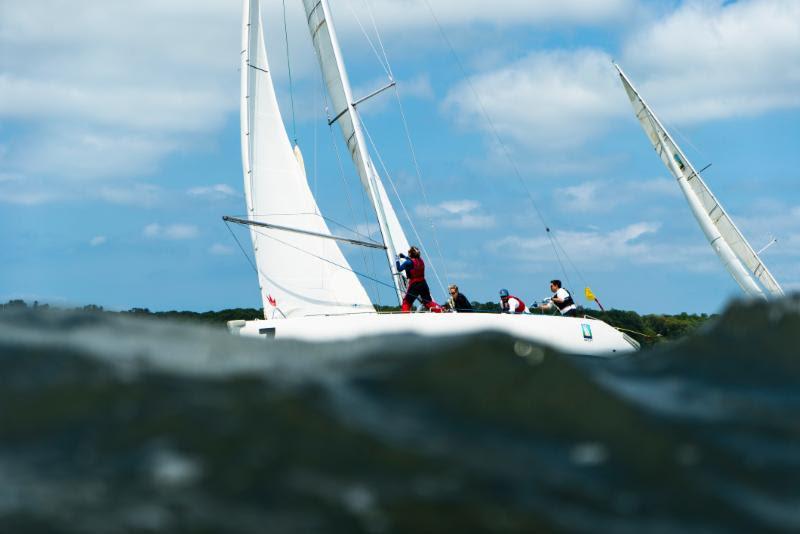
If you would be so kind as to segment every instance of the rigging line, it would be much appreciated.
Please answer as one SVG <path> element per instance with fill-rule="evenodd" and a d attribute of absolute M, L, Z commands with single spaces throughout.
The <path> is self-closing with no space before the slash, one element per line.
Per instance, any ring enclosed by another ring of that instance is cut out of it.
<path fill-rule="evenodd" d="M 337 165 L 340 177 L 344 186 L 347 201 L 348 209 L 350 215 L 355 222 L 356 218 L 350 194 L 349 187 L 339 148 L 335 140 L 335 135 L 333 131 L 333 127 L 329 122 L 328 127 L 331 139 L 331 143 L 333 146 L 337 161 Z M 367 255 L 366 251 L 361 250 L 359 254 L 365 269 L 375 276 L 375 268 L 374 261 L 368 263 L 368 258 L 372 258 L 372 255 Z M 375 295 L 380 303 L 379 289 L 375 285 Z M 366 220 L 366 211 L 365 214 L 365 224 L 369 224 Z M 327 97 L 324 98 L 327 104 Z"/>
<path fill-rule="evenodd" d="M 348 185 L 338 145 L 335 140 L 332 123 L 327 121 L 332 144 L 337 158 L 337 162 L 340 176 L 345 184 L 350 214 L 354 221 L 356 220 L 355 214 L 350 199 Z M 369 271 L 373 277 L 377 276 L 374 255 L 368 254 L 363 250 L 360 251 L 365 270 Z M 323 82 L 321 72 L 318 79 L 320 84 L 326 114 L 330 119 L 330 103 L 326 92 L 323 87 Z M 364 198 L 365 193 L 363 184 L 359 183 L 359 187 L 362 197 L 362 207 L 365 225 L 369 225 L 369 219 Z M 374 288 L 376 301 L 380 304 L 382 303 L 380 291 L 376 284 Z M 380 241 L 385 242 L 382 234 L 379 230 Z M 344 144 L 348 145 L 346 139 Z M 369 237 L 372 238 L 372 233 Z"/>
<path fill-rule="evenodd" d="M 709 159 L 708 157 L 702 150 L 692 143 L 690 139 L 679 129 L 673 124 L 667 123 L 662 119 L 662 123 L 664 123 L 664 129 L 669 128 L 669 130 L 676 132 L 679 137 L 687 144 L 698 154 L 707 160 Z"/>
<path fill-rule="evenodd" d="M 283 17 L 285 40 L 285 44 L 290 91 L 290 95 L 292 115 L 293 139 L 296 146 L 297 144 L 297 136 L 296 123 L 294 99 L 293 83 L 291 66 L 287 19 L 286 14 L 286 2 L 283 0 Z"/>
<path fill-rule="evenodd" d="M 411 135 L 407 119 L 397 86 L 395 84 L 394 89 L 406 137 L 410 150 L 416 174 L 418 184 L 423 196 L 423 200 L 426 205 L 430 205 L 425 187 L 423 183 L 421 170 Z M 391 63 L 386 52 L 374 15 L 370 0 L 364 0 L 372 25 L 373 29 L 381 50 L 386 67 L 387 73 L 391 80 L 394 80 L 394 75 L 391 67 Z M 428 217 L 428 221 L 437 251 L 446 279 L 450 280 L 449 271 L 441 247 L 435 225 L 432 217 Z"/>
<path fill-rule="evenodd" d="M 482 113 L 488 124 L 493 135 L 502 148 L 505 155 L 519 181 L 527 195 L 542 224 L 550 235 L 550 229 L 530 189 L 523 179 L 518 167 L 513 159 L 507 146 L 503 141 L 484 105 L 483 101 L 476 90 L 452 44 L 428 0 L 424 1 L 442 37 L 449 49 L 470 90 L 478 103 Z M 554 251 L 558 254 L 554 244 Z M 554 242 L 551 236 L 551 244 Z"/>
<path fill-rule="evenodd" d="M 341 265 L 308 251 L 288 243 L 268 234 L 255 230 L 254 233 L 272 240 L 301 252 L 322 261 L 330 264 L 336 267 L 373 281 L 374 282 L 385 286 L 395 290 L 395 286 L 371 277 L 367 274 L 361 273 L 350 268 Z"/>
<path fill-rule="evenodd" d="M 389 72 L 389 76 L 394 80 L 394 77 L 388 57 L 379 31 L 377 25 L 374 15 L 371 3 L 369 0 L 364 0 L 367 7 L 367 11 L 370 17 L 375 34 L 377 39 Z"/>
<path fill-rule="evenodd" d="M 401 207 L 422 250 L 426 256 L 431 257 L 428 253 L 424 244 L 402 199 L 398 192 L 390 173 L 384 162 L 380 152 L 377 148 L 371 135 L 365 124 L 361 124 L 379 161 Z M 434 264 L 430 264 L 441 290 L 445 293 L 447 293 L 446 287 L 443 283 Z"/>
<path fill-rule="evenodd" d="M 376 57 L 378 61 L 389 78 L 393 80 L 391 73 L 390 67 L 387 66 L 388 62 L 385 65 L 378 51 L 374 45 L 372 40 L 369 36 L 361 22 L 359 17 L 354 9 L 350 0 L 348 0 L 347 4 L 351 12 L 369 45 Z"/>
<path fill-rule="evenodd" d="M 415 169 L 417 181 L 422 194 L 424 203 L 428 206 L 431 205 L 428 199 L 427 193 L 423 183 L 421 170 L 414 145 L 411 136 L 406 117 L 397 86 L 395 86 L 395 92 L 401 116 L 405 134 L 407 139 Z M 446 279 L 451 282 L 446 262 L 444 258 L 432 216 L 428 216 L 427 219 L 430 226 L 432 235 Z"/>
<path fill-rule="evenodd" d="M 225 224 L 228 230 L 231 234 L 245 257 L 253 268 L 256 274 L 259 274 L 256 266 L 244 249 L 239 240 L 231 228 L 229 223 L 225 220 Z"/>
<path fill-rule="evenodd" d="M 556 245 L 561 249 L 564 256 L 567 261 L 572 268 L 578 275 L 584 285 L 584 287 L 588 287 L 588 284 L 567 253 L 566 250 L 558 239 L 554 237 Z M 563 272 L 564 270 L 565 279 L 567 283 L 570 287 L 574 287 L 568 274 L 566 270 L 562 267 Z"/>
<path fill-rule="evenodd" d="M 370 235 L 364 234 L 356 230 L 349 227 L 344 224 L 339 222 L 334 219 L 324 216 L 320 216 L 325 220 L 331 223 L 360 237 L 374 241 L 375 241 Z"/>
<path fill-rule="evenodd" d="M 553 248 L 555 255 L 561 269 L 562 273 L 564 273 L 565 278 L 569 284 L 569 279 L 565 268 L 558 251 L 558 248 L 548 227 L 547 233 L 550 243 Z M 562 249 L 563 251 L 563 246 Z"/>

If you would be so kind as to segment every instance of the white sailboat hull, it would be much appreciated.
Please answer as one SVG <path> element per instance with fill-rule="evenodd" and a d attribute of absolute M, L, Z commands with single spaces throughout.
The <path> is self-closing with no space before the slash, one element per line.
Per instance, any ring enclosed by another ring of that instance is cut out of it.
<path fill-rule="evenodd" d="M 362 314 L 245 321 L 229 321 L 228 326 L 230 331 L 241 336 L 296 340 L 314 342 L 346 341 L 369 336 L 402 335 L 441 336 L 474 334 L 484 332 L 498 332 L 564 352 L 602 356 L 613 356 L 638 350 L 638 344 L 628 336 L 599 320 L 587 318 L 575 318 L 541 315 L 518 315 L 475 313 L 445 313 L 377 314 Z"/>

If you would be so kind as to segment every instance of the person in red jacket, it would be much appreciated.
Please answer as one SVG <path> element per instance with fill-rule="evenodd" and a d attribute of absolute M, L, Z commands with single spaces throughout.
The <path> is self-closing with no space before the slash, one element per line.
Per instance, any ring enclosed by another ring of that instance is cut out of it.
<path fill-rule="evenodd" d="M 524 302 L 519 298 L 509 294 L 508 289 L 501 289 L 499 293 L 501 301 L 501 313 L 518 314 L 525 314 L 529 313 Z"/>
<path fill-rule="evenodd" d="M 408 257 L 404 254 L 400 253 L 396 261 L 396 265 L 398 272 L 406 271 L 408 279 L 408 285 L 405 297 L 402 302 L 402 312 L 407 313 L 411 310 L 411 307 L 417 299 L 429 310 L 433 312 L 438 313 L 442 311 L 440 306 L 432 299 L 429 287 L 425 279 L 425 264 L 420 255 L 420 250 L 416 247 L 412 246 L 408 252 Z M 401 259 L 404 260 L 401 264 Z"/>

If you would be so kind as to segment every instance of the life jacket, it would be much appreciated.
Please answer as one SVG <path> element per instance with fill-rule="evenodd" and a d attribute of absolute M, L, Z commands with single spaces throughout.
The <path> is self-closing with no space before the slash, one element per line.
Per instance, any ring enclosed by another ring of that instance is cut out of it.
<path fill-rule="evenodd" d="M 518 303 L 517 307 L 513 310 L 509 310 L 510 312 L 515 313 L 522 313 L 526 310 L 526 306 L 524 302 L 519 298 L 513 295 L 509 295 L 508 299 L 516 299 L 517 303 Z M 504 304 L 504 310 L 510 305 L 507 300 Z"/>
<path fill-rule="evenodd" d="M 407 270 L 408 282 L 409 287 L 413 283 L 425 281 L 425 266 L 424 261 L 420 258 L 410 258 L 413 266 Z"/>
<path fill-rule="evenodd" d="M 556 305 L 556 306 L 560 311 L 571 306 L 575 306 L 575 303 L 570 292 L 564 288 L 568 295 L 567 298 L 563 299 L 563 302 L 559 304 L 558 302 L 553 301 L 552 303 Z M 554 293 L 554 298 L 556 295 Z"/>

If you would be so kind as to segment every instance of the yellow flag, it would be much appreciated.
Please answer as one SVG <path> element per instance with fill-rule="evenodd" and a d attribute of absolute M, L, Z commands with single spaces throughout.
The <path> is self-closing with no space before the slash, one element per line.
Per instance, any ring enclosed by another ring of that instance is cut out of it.
<path fill-rule="evenodd" d="M 585 287 L 585 296 L 588 301 L 592 302 L 596 300 L 596 298 L 589 287 Z"/>

